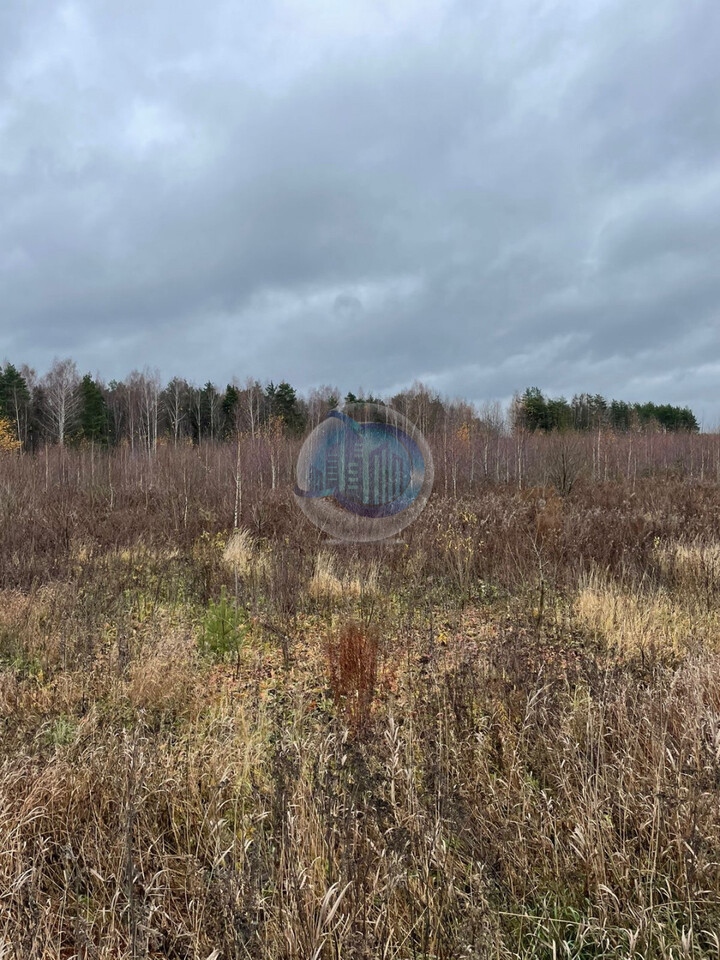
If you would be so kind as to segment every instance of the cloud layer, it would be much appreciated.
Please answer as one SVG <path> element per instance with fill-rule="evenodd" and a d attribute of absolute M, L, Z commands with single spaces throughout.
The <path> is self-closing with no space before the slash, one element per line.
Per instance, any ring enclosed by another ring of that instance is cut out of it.
<path fill-rule="evenodd" d="M 720 163 L 720 6 L 710 0 L 640 0 L 636 3 L 517 0 L 511 4 L 421 2 L 320 4 L 306 0 L 243 4 L 79 0 L 51 8 L 11 0 L 0 8 L 0 356 L 44 369 L 55 355 L 73 355 L 83 368 L 118 377 L 145 364 L 195 379 L 284 378 L 304 389 L 326 381 L 385 393 L 421 377 L 445 394 L 500 399 L 531 383 L 566 396 L 585 389 L 629 399 L 689 403 L 708 425 L 720 421 Z"/>

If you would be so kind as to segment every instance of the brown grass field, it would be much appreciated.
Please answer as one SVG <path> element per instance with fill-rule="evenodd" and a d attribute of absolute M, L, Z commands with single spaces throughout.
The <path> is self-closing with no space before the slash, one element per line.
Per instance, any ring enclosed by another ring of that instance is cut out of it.
<path fill-rule="evenodd" d="M 153 454 L 54 449 L 0 460 L 0 958 L 143 958 L 303 960 L 459 960 L 463 958 L 720 958 L 720 536 L 719 437 L 499 438 L 469 450 L 436 442 L 436 489 L 422 516 L 392 545 L 331 545 L 305 520 L 289 493 L 296 444 L 160 448 Z"/>

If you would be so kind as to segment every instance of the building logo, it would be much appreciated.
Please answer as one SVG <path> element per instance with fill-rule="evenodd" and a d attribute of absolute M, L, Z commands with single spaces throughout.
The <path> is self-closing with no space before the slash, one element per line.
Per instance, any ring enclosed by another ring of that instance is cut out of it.
<path fill-rule="evenodd" d="M 295 497 L 302 510 L 313 523 L 334 538 L 343 540 L 372 541 L 394 536 L 419 515 L 432 489 L 433 477 L 432 457 L 426 441 L 414 425 L 392 408 L 370 403 L 350 403 L 341 410 L 333 410 L 307 437 L 298 457 Z"/>

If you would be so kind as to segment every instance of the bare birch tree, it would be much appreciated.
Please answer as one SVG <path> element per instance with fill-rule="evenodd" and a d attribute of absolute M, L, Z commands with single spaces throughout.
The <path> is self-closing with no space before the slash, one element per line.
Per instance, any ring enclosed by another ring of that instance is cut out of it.
<path fill-rule="evenodd" d="M 189 410 L 190 387 L 186 381 L 175 376 L 164 390 L 163 403 L 175 447 L 177 445 L 181 435 L 183 422 L 187 419 Z"/>
<path fill-rule="evenodd" d="M 45 401 L 44 413 L 51 432 L 59 445 L 63 446 L 68 430 L 72 425 L 78 411 L 79 403 L 77 388 L 80 380 L 75 363 L 72 359 L 67 358 L 62 360 L 56 359 L 42 382 Z"/>
<path fill-rule="evenodd" d="M 261 422 L 261 413 L 263 401 L 263 391 L 261 385 L 255 380 L 248 378 L 244 388 L 240 391 L 238 407 L 242 414 L 244 427 L 248 429 L 253 439 L 258 435 Z"/>
<path fill-rule="evenodd" d="M 161 385 L 161 378 L 158 370 L 151 372 L 146 369 L 142 375 L 141 407 L 143 432 L 147 451 L 150 455 L 157 449 L 159 410 L 159 401 Z"/>

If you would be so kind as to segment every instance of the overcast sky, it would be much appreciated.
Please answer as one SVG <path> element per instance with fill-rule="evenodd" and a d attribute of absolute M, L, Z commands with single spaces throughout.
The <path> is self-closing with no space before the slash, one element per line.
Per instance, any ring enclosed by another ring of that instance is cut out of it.
<path fill-rule="evenodd" d="M 620 398 L 690 404 L 707 426 L 720 421 L 720 9 L 717 0 L 391 2 L 122 0 L 55 3 L 3 0 L 0 4 L 0 357 L 44 371 L 55 356 L 73 356 L 81 368 L 110 379 L 146 365 L 193 380 L 286 379 L 302 390 L 324 383 L 388 393 L 418 378 L 447 395 L 500 400 L 530 384 L 567 396 L 586 390 Z"/>

